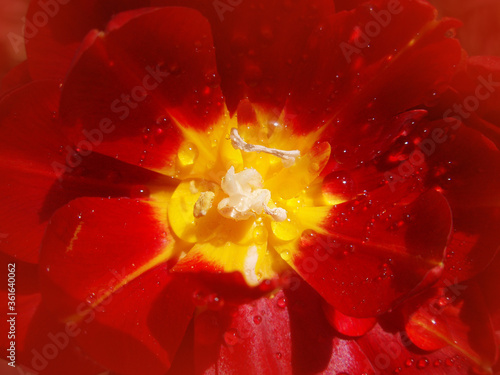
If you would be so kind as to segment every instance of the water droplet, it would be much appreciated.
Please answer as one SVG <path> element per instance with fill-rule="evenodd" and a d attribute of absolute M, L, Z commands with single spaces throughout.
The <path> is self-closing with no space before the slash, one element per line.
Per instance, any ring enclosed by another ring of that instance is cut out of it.
<path fill-rule="evenodd" d="M 287 305 L 287 301 L 285 297 L 283 296 L 284 297 L 280 297 L 277 302 L 278 307 L 279 307 L 284 309 Z"/>
<path fill-rule="evenodd" d="M 259 325 L 262 321 L 262 317 L 259 315 L 257 315 L 253 317 L 253 322 L 257 325 Z"/>
<path fill-rule="evenodd" d="M 454 362 L 455 361 L 451 358 L 447 358 L 445 362 L 446 366 L 450 367 L 453 366 Z"/>
<path fill-rule="evenodd" d="M 208 87 L 213 88 L 219 87 L 220 81 L 219 77 L 216 72 L 211 72 L 213 71 L 205 73 L 205 83 L 206 83 Z"/>
<path fill-rule="evenodd" d="M 427 358 L 423 358 L 419 360 L 417 364 L 417 368 L 422 369 L 426 368 L 429 364 L 429 360 Z"/>
<path fill-rule="evenodd" d="M 346 172 L 341 171 L 332 173 L 325 179 L 324 186 L 326 192 L 331 194 L 334 196 L 341 196 L 347 198 L 352 198 L 354 194 L 355 186 L 354 182 L 350 174 Z"/>
<path fill-rule="evenodd" d="M 232 328 L 230 329 L 224 333 L 224 340 L 227 345 L 232 346 L 236 345 L 238 342 L 239 341 L 238 332 L 235 328 Z"/>
<path fill-rule="evenodd" d="M 193 165 L 199 154 L 198 149 L 195 144 L 188 142 L 184 142 L 181 146 L 178 152 L 178 158 L 182 165 L 185 166 Z"/>
<path fill-rule="evenodd" d="M 436 359 L 438 360 L 435 360 L 433 364 L 435 366 L 433 367 L 437 367 L 441 366 L 442 362 L 440 359 Z"/>
<path fill-rule="evenodd" d="M 414 363 L 414 359 L 410 358 L 411 359 L 407 359 L 405 363 L 405 366 L 408 367 L 412 367 Z"/>
<path fill-rule="evenodd" d="M 205 293 L 201 291 L 197 291 L 193 293 L 193 301 L 196 306 L 205 306 L 207 302 Z"/>
<path fill-rule="evenodd" d="M 130 188 L 130 198 L 148 198 L 150 195 L 150 191 L 148 187 L 143 185 L 137 185 Z"/>
<path fill-rule="evenodd" d="M 88 305 L 92 305 L 94 303 L 95 299 L 95 293 L 92 293 L 88 295 L 85 301 Z"/>
<path fill-rule="evenodd" d="M 284 252 L 280 254 L 282 259 L 286 261 L 289 261 L 291 259 L 291 255 L 289 251 L 284 251 Z"/>
<path fill-rule="evenodd" d="M 212 310 L 216 311 L 222 309 L 222 308 L 224 305 L 224 301 L 221 297 L 214 293 L 213 293 L 209 295 L 208 296 L 206 300 L 209 309 Z"/>
<path fill-rule="evenodd" d="M 256 243 L 258 244 L 262 244 L 266 242 L 268 236 L 267 229 L 261 226 L 257 226 L 259 227 L 254 228 L 253 233 L 253 237 Z"/>

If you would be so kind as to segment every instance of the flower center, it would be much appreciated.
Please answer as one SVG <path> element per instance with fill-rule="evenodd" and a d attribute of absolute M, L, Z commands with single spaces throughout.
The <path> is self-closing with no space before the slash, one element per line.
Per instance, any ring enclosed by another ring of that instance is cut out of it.
<path fill-rule="evenodd" d="M 282 208 L 271 208 L 267 206 L 271 198 L 271 192 L 267 189 L 263 189 L 263 181 L 262 177 L 256 169 L 252 168 L 246 169 L 239 173 L 235 173 L 234 166 L 231 166 L 221 181 L 221 187 L 224 193 L 229 196 L 220 201 L 217 208 L 219 213 L 224 217 L 238 221 L 245 220 L 264 213 L 272 217 L 276 222 L 281 222 L 287 219 L 287 212 Z M 259 145 L 253 145 L 245 142 L 238 132 L 237 128 L 232 128 L 230 132 L 231 143 L 234 149 L 246 152 L 262 152 L 276 156 L 281 158 L 285 167 L 290 167 L 295 163 L 295 159 L 301 155 L 299 150 L 286 151 Z M 206 215 L 211 207 L 215 198 L 215 194 L 211 191 L 201 193 L 199 198 L 196 202 L 193 211 L 193 216 L 196 218 Z"/>
<path fill-rule="evenodd" d="M 258 122 L 246 125 L 239 123 L 237 117 L 227 116 L 215 125 L 202 133 L 182 126 L 184 142 L 180 147 L 176 158 L 172 164 L 172 175 L 181 181 L 174 191 L 168 192 L 168 219 L 174 235 L 178 238 L 179 260 L 173 271 L 212 270 L 216 272 L 240 272 L 248 284 L 254 286 L 264 279 L 271 279 L 288 267 L 283 261 L 295 256 L 302 233 L 306 230 L 322 231 L 320 224 L 327 215 L 331 204 L 328 197 L 323 194 L 321 173 L 330 158 L 330 145 L 325 142 L 318 142 L 319 132 L 305 135 L 296 134 L 279 120 L 270 122 L 265 113 L 258 112 Z"/>

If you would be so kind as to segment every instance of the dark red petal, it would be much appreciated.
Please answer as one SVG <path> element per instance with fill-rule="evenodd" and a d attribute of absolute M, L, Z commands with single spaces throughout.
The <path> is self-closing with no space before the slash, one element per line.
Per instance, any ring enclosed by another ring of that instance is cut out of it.
<path fill-rule="evenodd" d="M 43 206 L 46 195 L 58 177 L 51 163 L 60 161 L 64 164 L 64 159 L 58 153 L 59 147 L 64 144 L 64 138 L 58 129 L 56 118 L 59 93 L 57 83 L 39 82 L 11 93 L 0 102 L 0 168 L 2 175 L 0 182 L 0 195 L 2 210 L 0 218 L 0 230 L 2 245 L 2 251 L 23 261 L 35 263 L 38 259 L 39 244 L 46 226 L 46 219 L 42 214 Z"/>
<path fill-rule="evenodd" d="M 477 56 L 469 58 L 465 69 L 457 74 L 453 82 L 453 87 L 459 94 L 458 102 L 453 106 L 454 114 L 462 114 L 456 109 L 461 106 L 465 114 L 461 116 L 463 121 L 467 121 L 472 113 L 477 113 L 482 117 L 489 121 L 497 124 L 500 119 L 500 112 L 499 108 L 500 102 L 500 95 L 497 90 L 500 84 L 500 57 L 488 56 Z"/>
<path fill-rule="evenodd" d="M 445 277 L 456 282 L 468 279 L 480 272 L 490 263 L 500 246 L 500 238 L 497 231 L 500 226 L 500 210 L 498 206 L 500 199 L 500 152 L 491 142 L 478 132 L 463 125 L 456 134 L 448 134 L 443 137 L 444 142 L 436 145 L 434 153 L 427 159 L 430 167 L 429 182 L 439 185 L 450 204 L 453 213 L 454 229 L 452 240 L 447 249 Z"/>
<path fill-rule="evenodd" d="M 155 169 L 169 168 L 169 161 L 180 145 L 182 127 L 205 130 L 216 122 L 224 109 L 223 100 L 218 83 L 214 51 L 209 24 L 198 12 L 184 8 L 164 8 L 160 9 L 139 10 L 120 15 L 108 25 L 106 33 L 91 32 L 85 39 L 84 48 L 66 80 L 61 100 L 61 114 L 67 125 L 69 136 L 75 143 L 89 141 L 93 150 L 129 163 Z M 90 133 L 96 133 L 94 141 Z"/>
<path fill-rule="evenodd" d="M 92 29 L 96 28 L 103 29 L 112 16 L 124 10 L 148 6 L 148 2 L 137 0 L 112 0 L 108 1 L 88 0 L 79 0 L 63 1 L 56 0 L 52 1 L 37 1 L 31 2 L 27 13 L 24 37 L 26 44 L 30 72 L 35 79 L 54 78 L 61 78 L 65 77 L 77 50 L 85 35 Z"/>
<path fill-rule="evenodd" d="M 350 12 L 342 12 L 330 17 L 317 28 L 308 43 L 305 60 L 298 73 L 287 107 L 292 123 L 304 132 L 327 124 L 325 137 L 335 140 L 331 152 L 336 158 L 345 159 L 355 166 L 358 162 L 370 160 L 385 149 L 399 134 L 401 124 L 392 118 L 397 115 L 427 101 L 445 88 L 461 58 L 461 50 L 457 41 L 444 37 L 445 31 L 435 19 L 434 7 L 420 1 L 407 1 L 395 2 L 386 0 L 369 2 Z M 445 29 L 454 26 L 447 21 Z"/>
<path fill-rule="evenodd" d="M 451 214 L 449 206 L 442 195 L 434 191 L 429 191 L 412 202 L 403 200 L 391 203 L 391 196 L 386 196 L 387 202 L 374 204 L 369 200 L 349 202 L 334 207 L 324 226 L 329 234 L 303 233 L 300 244 L 300 254 L 289 262 L 306 281 L 316 289 L 334 308 L 347 315 L 357 317 L 372 317 L 391 309 L 401 299 L 416 289 L 436 281 L 442 271 L 442 262 L 445 247 L 450 235 L 451 227 Z"/>
<path fill-rule="evenodd" d="M 25 59 L 24 41 L 22 36 L 24 23 L 23 16 L 25 15 L 28 4 L 28 2 L 23 0 L 3 0 L 0 4 L 0 81 L 8 71 L 10 69 Z"/>
<path fill-rule="evenodd" d="M 62 133 L 57 111 L 60 90 L 58 82 L 48 81 L 38 81 L 6 94 L 0 103 L 0 170 L 3 176 L 0 182 L 0 198 L 3 209 L 0 219 L 1 248 L 4 253 L 14 256 L 19 260 L 33 263 L 37 262 L 40 242 L 48 220 L 55 210 L 75 198 L 82 196 L 133 196 L 135 191 L 147 184 L 152 189 L 154 184 L 166 187 L 173 182 L 168 179 L 148 171 L 122 163 L 114 159 L 83 150 L 80 154 Z"/>
<path fill-rule="evenodd" d="M 406 324 L 406 332 L 413 343 L 423 350 L 434 350 L 442 348 L 448 345 L 467 358 L 478 367 L 486 371 L 491 368 L 495 360 L 496 352 L 496 345 L 493 330 L 484 302 L 478 288 L 471 285 L 454 284 L 445 289 L 436 290 L 434 294 L 428 293 L 429 298 L 424 300 L 420 298 L 416 301 L 408 301 L 407 305 L 412 311 L 408 314 L 409 318 Z M 421 306 L 414 310 L 412 305 Z"/>
<path fill-rule="evenodd" d="M 436 375 L 461 375 L 471 373 L 474 367 L 472 363 L 453 348 L 449 346 L 434 352 L 423 352 L 414 346 L 406 334 L 394 331 L 390 321 L 385 330 L 378 325 L 366 335 L 358 339 L 358 343 L 365 355 L 370 358 L 374 368 L 381 374 L 400 374 L 419 375 L 423 374 Z"/>
<path fill-rule="evenodd" d="M 162 214 L 167 209 L 153 202 L 129 199 L 78 198 L 57 211 L 51 219 L 42 243 L 40 265 L 46 302 L 62 317 L 72 316 L 79 302 L 91 299 L 90 303 L 94 303 L 146 271 L 169 259 L 173 252 L 173 240 Z"/>
<path fill-rule="evenodd" d="M 174 255 L 173 240 L 168 231 L 166 220 L 166 207 L 151 202 L 126 199 L 113 199 L 81 198 L 58 210 L 51 220 L 44 238 L 41 251 L 42 289 L 44 300 L 56 316 L 77 323 L 84 333 L 78 337 L 78 342 L 94 358 L 105 366 L 124 374 L 136 374 L 142 371 L 152 374 L 162 374 L 168 369 L 190 319 L 194 309 L 189 283 L 168 273 L 167 261 Z"/>
<path fill-rule="evenodd" d="M 16 298 L 15 335 L 15 357 L 16 367 L 23 366 L 23 373 L 19 370 L 18 374 L 36 374 L 47 375 L 71 373 L 77 375 L 94 375 L 105 370 L 84 354 L 77 344 L 75 338 L 81 331 L 70 324 L 65 324 L 56 320 L 53 314 L 45 310 L 41 302 L 41 297 L 39 293 L 26 295 L 17 293 Z M 7 316 L 8 320 L 13 316 Z M 3 299 L 7 301 L 7 296 Z M 4 343 L 1 348 L 4 349 Z"/>
<path fill-rule="evenodd" d="M 457 32 L 458 37 L 465 50 L 472 55 L 500 55 L 500 47 L 497 42 L 500 35 L 499 23 L 500 5 L 496 0 L 486 0 L 478 2 L 471 2 L 464 0 L 431 0 L 430 2 L 437 8 L 442 16 L 454 17 L 459 19 L 465 24 Z"/>
<path fill-rule="evenodd" d="M 189 281 L 185 279 L 173 278 L 168 273 L 167 266 L 161 266 L 141 276 L 114 294 L 94 310 L 83 316 L 80 326 L 84 332 L 77 339 L 82 348 L 98 362 L 107 368 L 118 372 L 123 375 L 134 375 L 142 373 L 163 375 L 170 366 L 182 340 L 195 308 L 193 304 Z"/>
<path fill-rule="evenodd" d="M 367 0 L 335 0 L 334 2 L 336 11 L 339 12 L 345 10 L 351 10 L 357 7 L 362 3 L 366 1 Z"/>
<path fill-rule="evenodd" d="M 362 336 L 375 326 L 378 321 L 374 318 L 356 318 L 344 315 L 339 311 L 335 309 L 329 304 L 325 303 L 324 306 L 324 310 L 327 318 L 330 324 L 340 333 L 347 336 L 354 337 Z"/>
<path fill-rule="evenodd" d="M 2 95 L 11 90 L 19 87 L 30 82 L 31 78 L 28 71 L 28 66 L 26 60 L 12 69 L 5 75 L 1 81 L 0 89 L 0 93 Z"/>
<path fill-rule="evenodd" d="M 198 316 L 195 321 L 195 358 L 197 362 L 196 373 L 207 374 L 223 373 L 228 374 L 331 374 L 346 373 L 359 374 L 371 367 L 369 363 L 355 342 L 338 338 L 324 317 L 321 306 L 321 298 L 305 283 L 298 281 L 292 289 L 278 292 L 273 298 L 265 297 L 221 313 L 207 312 Z"/>
<path fill-rule="evenodd" d="M 289 92 L 291 80 L 295 77 L 297 64 L 300 60 L 308 37 L 319 21 L 327 14 L 332 14 L 334 10 L 334 2 L 323 0 L 301 0 L 289 2 L 259 0 L 250 2 L 242 1 L 236 2 L 214 1 L 209 17 L 213 28 L 219 71 L 222 78 L 222 85 L 229 109 L 233 112 L 241 99 L 248 98 L 253 102 L 274 107 L 278 118 Z"/>

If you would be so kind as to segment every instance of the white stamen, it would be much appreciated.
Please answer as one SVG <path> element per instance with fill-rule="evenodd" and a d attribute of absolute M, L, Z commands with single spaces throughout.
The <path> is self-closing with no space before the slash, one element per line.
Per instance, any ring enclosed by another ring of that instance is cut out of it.
<path fill-rule="evenodd" d="M 230 134 L 231 143 L 234 148 L 247 152 L 262 152 L 270 154 L 281 158 L 284 166 L 289 167 L 293 165 L 297 157 L 300 157 L 300 150 L 293 150 L 289 151 L 272 148 L 265 147 L 265 146 L 249 144 L 244 141 L 239 134 L 237 128 L 232 128 Z"/>
<path fill-rule="evenodd" d="M 234 167 L 232 165 L 221 182 L 221 187 L 228 197 L 221 200 L 218 205 L 218 211 L 222 216 L 236 220 L 245 220 L 253 216 L 265 213 L 269 215 L 276 221 L 280 222 L 286 220 L 287 216 L 286 210 L 279 208 L 269 208 L 267 205 L 271 197 L 270 191 L 266 189 L 262 189 L 262 177 L 254 168 L 246 169 L 239 173 L 235 173 Z"/>

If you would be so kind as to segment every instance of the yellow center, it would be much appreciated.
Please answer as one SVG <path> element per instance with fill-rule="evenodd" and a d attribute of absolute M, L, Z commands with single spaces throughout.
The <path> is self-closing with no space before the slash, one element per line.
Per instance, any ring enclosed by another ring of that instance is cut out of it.
<path fill-rule="evenodd" d="M 168 200 L 168 219 L 174 234 L 183 245 L 180 263 L 185 259 L 202 259 L 207 262 L 223 266 L 224 272 L 241 272 L 249 285 L 255 285 L 264 279 L 273 278 L 289 266 L 282 260 L 289 261 L 296 255 L 301 233 L 306 230 L 322 231 L 320 224 L 328 213 L 331 203 L 322 193 L 320 174 L 330 157 L 330 147 L 328 143 L 317 143 L 318 133 L 301 136 L 292 133 L 288 128 L 277 123 L 271 123 L 262 113 L 257 117 L 260 125 L 238 126 L 236 116 L 231 117 L 227 113 L 223 120 L 205 132 L 182 128 L 185 141 L 179 149 L 176 160 L 169 172 L 182 181 Z"/>

